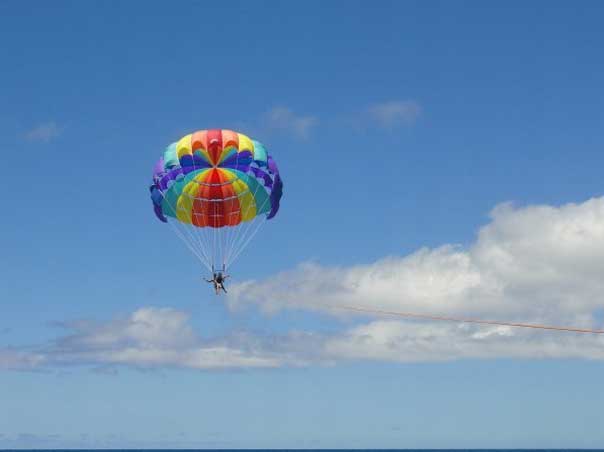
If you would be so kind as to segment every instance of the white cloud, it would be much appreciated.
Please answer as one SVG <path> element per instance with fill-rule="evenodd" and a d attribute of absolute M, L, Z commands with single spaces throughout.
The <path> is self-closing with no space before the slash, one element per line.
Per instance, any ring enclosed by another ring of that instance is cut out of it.
<path fill-rule="evenodd" d="M 299 115 L 288 108 L 279 106 L 271 109 L 264 116 L 264 122 L 269 129 L 286 131 L 291 133 L 300 138 L 308 138 L 312 128 L 318 124 L 318 118 L 314 116 L 305 115 Z"/>
<path fill-rule="evenodd" d="M 250 281 L 231 287 L 229 301 L 232 307 L 245 303 L 255 303 L 268 311 L 290 307 L 301 307 L 320 310 L 345 305 L 392 310 L 420 311 L 429 314 L 488 314 L 507 315 L 510 320 L 539 319 L 557 321 L 574 321 L 589 327 L 594 311 L 604 306 L 604 198 L 595 198 L 581 204 L 568 204 L 560 207 L 536 206 L 517 208 L 507 204 L 496 207 L 491 213 L 492 221 L 481 229 L 475 242 L 467 249 L 448 244 L 435 249 L 425 248 L 407 256 L 386 258 L 374 263 L 340 268 L 308 263 L 263 281 Z"/>
<path fill-rule="evenodd" d="M 90 366 L 97 371 L 109 374 L 114 373 L 116 367 L 125 366 L 148 369 L 165 368 L 184 368 L 202 370 L 237 368 L 272 368 L 288 365 L 297 366 L 326 361 L 321 354 L 321 345 L 324 339 L 320 335 L 294 331 L 281 337 L 253 335 L 244 332 L 234 333 L 227 336 L 205 341 L 193 331 L 186 313 L 169 308 L 153 308 L 147 307 L 138 309 L 128 316 L 99 324 L 87 321 L 81 321 L 61 324 L 71 333 L 49 343 L 31 347 L 0 349 L 0 370 L 31 370 L 81 365 Z"/>
<path fill-rule="evenodd" d="M 194 345 L 198 339 L 196 335 L 188 323 L 188 317 L 185 313 L 169 308 L 142 308 L 132 313 L 128 318 L 115 320 L 106 324 L 96 325 L 85 322 L 77 322 L 65 325 L 73 330 L 75 334 L 62 339 L 59 345 L 66 349 L 86 348 L 94 350 L 135 347 L 168 349 L 175 347 L 183 347 Z"/>
<path fill-rule="evenodd" d="M 381 126 L 387 128 L 393 128 L 399 126 L 408 126 L 414 124 L 422 112 L 421 106 L 415 101 L 411 100 L 406 100 L 404 101 L 389 101 L 372 105 L 368 110 L 369 116 Z"/>
<path fill-rule="evenodd" d="M 44 358 L 43 364 L 48 366 L 90 364 L 98 366 L 125 365 L 144 368 L 173 367 L 200 369 L 213 369 L 247 367 L 274 367 L 281 364 L 275 357 L 252 348 L 243 339 L 236 342 L 233 338 L 210 341 L 204 341 L 193 331 L 187 314 L 170 308 L 141 308 L 126 318 L 118 319 L 102 324 L 95 324 L 88 322 L 77 322 L 65 325 L 74 333 L 59 339 L 51 346 L 41 347 L 41 353 Z"/>
<path fill-rule="evenodd" d="M 345 315 L 338 308 L 349 306 L 373 309 L 484 318 L 529 323 L 546 323 L 587 328 L 601 327 L 604 295 L 604 198 L 595 198 L 581 204 L 568 204 L 560 207 L 536 206 L 516 208 L 508 204 L 493 209 L 491 222 L 481 229 L 474 244 L 467 249 L 449 245 L 433 249 L 422 249 L 408 256 L 387 258 L 371 264 L 337 268 L 310 263 L 263 281 L 248 281 L 231 287 L 229 301 L 232 310 L 251 303 L 268 312 L 294 308 L 321 311 L 334 315 Z M 451 357 L 514 356 L 569 356 L 602 358 L 602 336 L 579 337 L 560 334 L 527 332 L 495 327 L 479 327 L 473 330 L 423 322 L 416 328 L 414 322 L 387 321 L 368 324 L 327 341 L 330 350 L 341 350 L 347 357 L 370 346 L 370 356 L 410 357 L 409 350 L 422 351 L 416 342 L 423 332 L 430 331 L 434 333 L 427 349 L 413 359 L 431 359 L 442 355 Z"/>
<path fill-rule="evenodd" d="M 429 309 L 425 312 L 438 312 L 444 303 L 449 307 L 458 305 L 466 299 L 468 291 L 481 285 L 481 275 L 473 265 L 468 254 L 449 245 L 433 250 L 423 249 L 409 256 L 398 258 L 390 257 L 369 265 L 357 265 L 345 268 L 326 267 L 313 263 L 306 263 L 291 271 L 281 273 L 265 281 L 247 281 L 231 287 L 229 301 L 231 308 L 246 302 L 256 303 L 267 312 L 294 307 L 322 310 L 340 306 L 353 306 L 369 308 L 396 309 L 402 306 Z"/>
<path fill-rule="evenodd" d="M 62 129 L 53 121 L 40 124 L 25 133 L 26 140 L 34 142 L 43 142 L 47 143 L 51 141 L 61 135 Z"/>
<path fill-rule="evenodd" d="M 279 337 L 261 336 L 239 333 L 217 340 L 205 342 L 198 339 L 188 344 L 188 332 L 182 337 L 175 331 L 175 341 L 164 342 L 164 332 L 156 339 L 154 334 L 147 331 L 143 335 L 124 333 L 121 328 L 130 329 L 128 323 L 138 323 L 135 319 L 141 312 L 152 313 L 156 325 L 164 322 L 158 318 L 167 316 L 168 323 L 185 314 L 169 309 L 143 308 L 132 314 L 127 322 L 116 320 L 94 327 L 86 323 L 79 325 L 79 331 L 54 343 L 41 346 L 36 350 L 0 350 L 0 370 L 29 370 L 58 368 L 68 366 L 92 366 L 93 370 L 114 374 L 116 368 L 125 366 L 146 369 L 169 368 L 184 368 L 202 370 L 237 368 L 273 368 L 287 366 L 332 365 L 346 361 L 418 362 L 463 359 L 510 358 L 563 358 L 604 359 L 604 337 L 528 331 L 501 326 L 484 326 L 391 320 L 373 320 L 330 335 L 295 331 Z M 190 328 L 186 321 L 181 325 L 186 332 Z"/>
<path fill-rule="evenodd" d="M 604 359 L 604 337 L 600 335 L 583 335 L 560 333 L 537 332 L 502 326 L 491 326 L 487 327 L 464 324 L 450 324 L 387 320 L 377 320 L 352 329 L 325 341 L 325 354 L 339 360 L 365 360 L 399 362 L 444 361 L 462 359 L 526 358 L 557 358 Z"/>

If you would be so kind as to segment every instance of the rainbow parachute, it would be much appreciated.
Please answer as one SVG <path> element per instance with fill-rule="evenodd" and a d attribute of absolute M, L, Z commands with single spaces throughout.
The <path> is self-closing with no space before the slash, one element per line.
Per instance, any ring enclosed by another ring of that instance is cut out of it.
<path fill-rule="evenodd" d="M 155 166 L 150 191 L 155 213 L 161 221 L 169 223 L 177 234 L 208 269 L 223 269 L 232 264 L 246 246 L 252 239 L 265 221 L 274 217 L 278 211 L 283 187 L 277 166 L 262 144 L 242 134 L 229 130 L 201 130 L 185 136 L 178 141 L 168 146 Z"/>

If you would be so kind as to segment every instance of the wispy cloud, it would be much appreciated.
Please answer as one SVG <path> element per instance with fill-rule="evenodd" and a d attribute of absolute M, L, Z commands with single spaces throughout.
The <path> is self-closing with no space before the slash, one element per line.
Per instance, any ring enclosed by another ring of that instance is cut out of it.
<path fill-rule="evenodd" d="M 282 364 L 276 357 L 258 347 L 259 338 L 252 340 L 241 334 L 209 341 L 202 340 L 191 327 L 187 313 L 168 308 L 152 308 L 148 307 L 139 309 L 126 317 L 99 324 L 86 321 L 73 322 L 63 324 L 71 333 L 50 343 L 27 349 L 8 348 L 0 349 L 0 369 L 11 370 L 31 370 L 39 368 L 90 364 L 107 372 L 111 367 L 122 365 L 141 368 L 153 368 L 174 367 L 198 369 L 209 369 L 269 367 L 275 367 Z"/>
<path fill-rule="evenodd" d="M 203 341 L 190 326 L 188 315 L 180 311 L 168 308 L 141 308 L 124 319 L 117 319 L 104 324 L 75 323 L 70 326 L 74 333 L 57 341 L 52 349 L 52 355 L 56 361 L 75 364 L 88 361 L 98 364 L 123 364 L 141 367 L 183 367 L 203 369 L 242 367 L 273 367 L 279 364 L 271 357 L 257 353 L 244 342 L 234 341 L 233 338 L 210 341 Z"/>
<path fill-rule="evenodd" d="M 313 127 L 317 125 L 319 121 L 316 116 L 308 115 L 299 115 L 289 108 L 281 106 L 276 106 L 263 115 L 263 121 L 266 127 L 271 130 L 278 130 L 292 133 L 299 138 L 308 138 Z"/>
<path fill-rule="evenodd" d="M 280 336 L 262 336 L 245 333 L 238 333 L 207 342 L 198 338 L 190 344 L 186 336 L 184 343 L 176 331 L 177 340 L 165 342 L 163 333 L 156 339 L 149 340 L 155 327 L 143 323 L 134 329 L 149 330 L 142 333 L 123 332 L 123 321 L 113 321 L 99 326 L 97 331 L 81 330 L 54 343 L 39 346 L 37 350 L 13 351 L 12 355 L 0 350 L 0 370 L 28 371 L 83 366 L 112 375 L 121 367 L 144 369 L 174 368 L 204 370 L 268 368 L 325 365 L 356 361 L 409 362 L 443 361 L 461 359 L 529 358 L 575 358 L 604 360 L 604 338 L 584 335 L 554 334 L 514 329 L 509 327 L 444 324 L 383 319 L 374 319 L 330 334 L 294 331 Z M 166 309 L 143 308 L 133 313 L 128 323 L 139 323 L 133 320 L 143 312 L 155 311 L 154 316 L 185 316 L 182 312 Z M 187 331 L 191 327 L 186 323 L 181 325 Z"/>
<path fill-rule="evenodd" d="M 33 370 L 42 367 L 46 364 L 46 359 L 44 355 L 35 351 L 24 349 L 20 349 L 12 347 L 8 347 L 4 348 L 0 348 L 0 370 Z"/>
<path fill-rule="evenodd" d="M 394 128 L 400 126 L 409 126 L 414 124 L 422 112 L 422 108 L 416 101 L 410 100 L 406 100 L 400 101 L 394 100 L 375 104 L 367 108 L 368 116 L 380 126 L 386 128 Z"/>
<path fill-rule="evenodd" d="M 40 124 L 30 130 L 26 132 L 24 136 L 26 140 L 34 142 L 42 142 L 47 143 L 51 141 L 61 135 L 63 129 L 57 125 L 54 121 L 44 123 Z"/>
<path fill-rule="evenodd" d="M 332 127 L 346 127 L 358 130 L 363 130 L 376 127 L 391 130 L 398 128 L 413 126 L 421 115 L 423 110 L 420 104 L 414 100 L 391 100 L 364 107 L 360 107 L 356 110 L 351 112 L 336 112 L 329 118 L 321 117 L 316 114 L 300 114 L 291 108 L 284 106 L 276 106 L 258 116 L 256 120 L 238 123 L 239 129 L 248 131 L 255 136 L 265 136 L 281 132 L 290 134 L 299 139 L 308 139 L 319 124 L 326 124 Z"/>

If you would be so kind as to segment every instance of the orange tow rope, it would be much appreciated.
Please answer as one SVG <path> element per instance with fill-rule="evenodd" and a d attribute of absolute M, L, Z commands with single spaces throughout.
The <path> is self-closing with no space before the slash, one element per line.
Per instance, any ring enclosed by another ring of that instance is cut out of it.
<path fill-rule="evenodd" d="M 493 325 L 526 328 L 558 331 L 593 334 L 604 334 L 604 330 L 586 329 L 567 327 L 536 324 L 517 323 L 496 321 L 465 318 L 450 317 L 404 312 L 398 312 L 361 308 L 347 306 L 333 307 L 339 309 L 358 312 L 410 318 L 415 318 L 431 320 L 479 324 Z"/>

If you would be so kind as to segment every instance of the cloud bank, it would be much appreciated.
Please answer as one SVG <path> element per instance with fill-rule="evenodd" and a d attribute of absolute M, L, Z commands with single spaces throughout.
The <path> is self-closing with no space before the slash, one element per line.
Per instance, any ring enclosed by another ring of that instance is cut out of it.
<path fill-rule="evenodd" d="M 230 287 L 228 305 L 234 311 L 254 307 L 270 314 L 285 309 L 308 310 L 342 321 L 340 330 L 329 334 L 310 331 L 294 331 L 276 336 L 240 332 L 209 340 L 202 339 L 192 326 L 186 313 L 170 308 L 141 308 L 127 316 L 103 323 L 81 321 L 64 324 L 69 333 L 51 342 L 27 348 L 0 348 L 0 369 L 29 370 L 78 365 L 109 369 L 125 366 L 140 368 L 183 368 L 205 370 L 236 368 L 273 368 L 287 366 L 329 365 L 353 361 L 411 362 L 465 359 L 520 358 L 557 358 L 604 359 L 604 336 L 528 330 L 506 327 L 392 319 L 370 314 L 355 315 L 337 309 L 344 306 L 439 315 L 458 316 L 601 329 L 604 318 L 604 198 L 595 198 L 582 203 L 553 206 L 533 206 L 517 208 L 510 204 L 499 205 L 491 213 L 491 221 L 480 230 L 474 243 L 466 248 L 453 245 L 421 249 L 407 256 L 392 256 L 370 264 L 336 268 L 307 263 L 266 280 L 244 282 Z"/>
<path fill-rule="evenodd" d="M 580 204 L 568 204 L 560 207 L 536 206 L 517 208 L 510 204 L 499 205 L 491 213 L 491 222 L 481 229 L 474 243 L 466 249 L 449 244 L 435 249 L 424 248 L 408 256 L 386 258 L 370 264 L 345 267 L 327 267 L 310 262 L 262 281 L 248 281 L 231 287 L 229 304 L 233 311 L 252 304 L 269 313 L 284 309 L 305 309 L 337 316 L 348 315 L 337 309 L 346 306 L 437 315 L 450 315 L 587 328 L 602 328 L 604 315 L 604 198 L 595 198 Z M 373 359 L 392 361 L 416 361 L 467 358 L 528 357 L 571 357 L 600 359 L 604 358 L 604 337 L 529 331 L 497 326 L 484 327 L 381 319 L 372 321 L 325 340 L 325 353 L 332 358 Z"/>
<path fill-rule="evenodd" d="M 369 264 L 338 268 L 309 263 L 262 281 L 248 281 L 231 287 L 229 302 L 233 309 L 248 304 L 254 304 L 268 312 L 288 308 L 311 309 L 333 313 L 332 307 L 347 306 L 435 314 L 480 316 L 489 315 L 508 321 L 531 321 L 570 324 L 582 327 L 592 327 L 602 320 L 600 311 L 604 304 L 604 198 L 595 198 L 580 204 L 568 204 L 560 207 L 536 206 L 516 208 L 510 204 L 499 205 L 491 213 L 491 222 L 479 230 L 477 240 L 467 249 L 450 244 L 433 249 L 425 248 L 407 256 L 391 257 Z"/>

